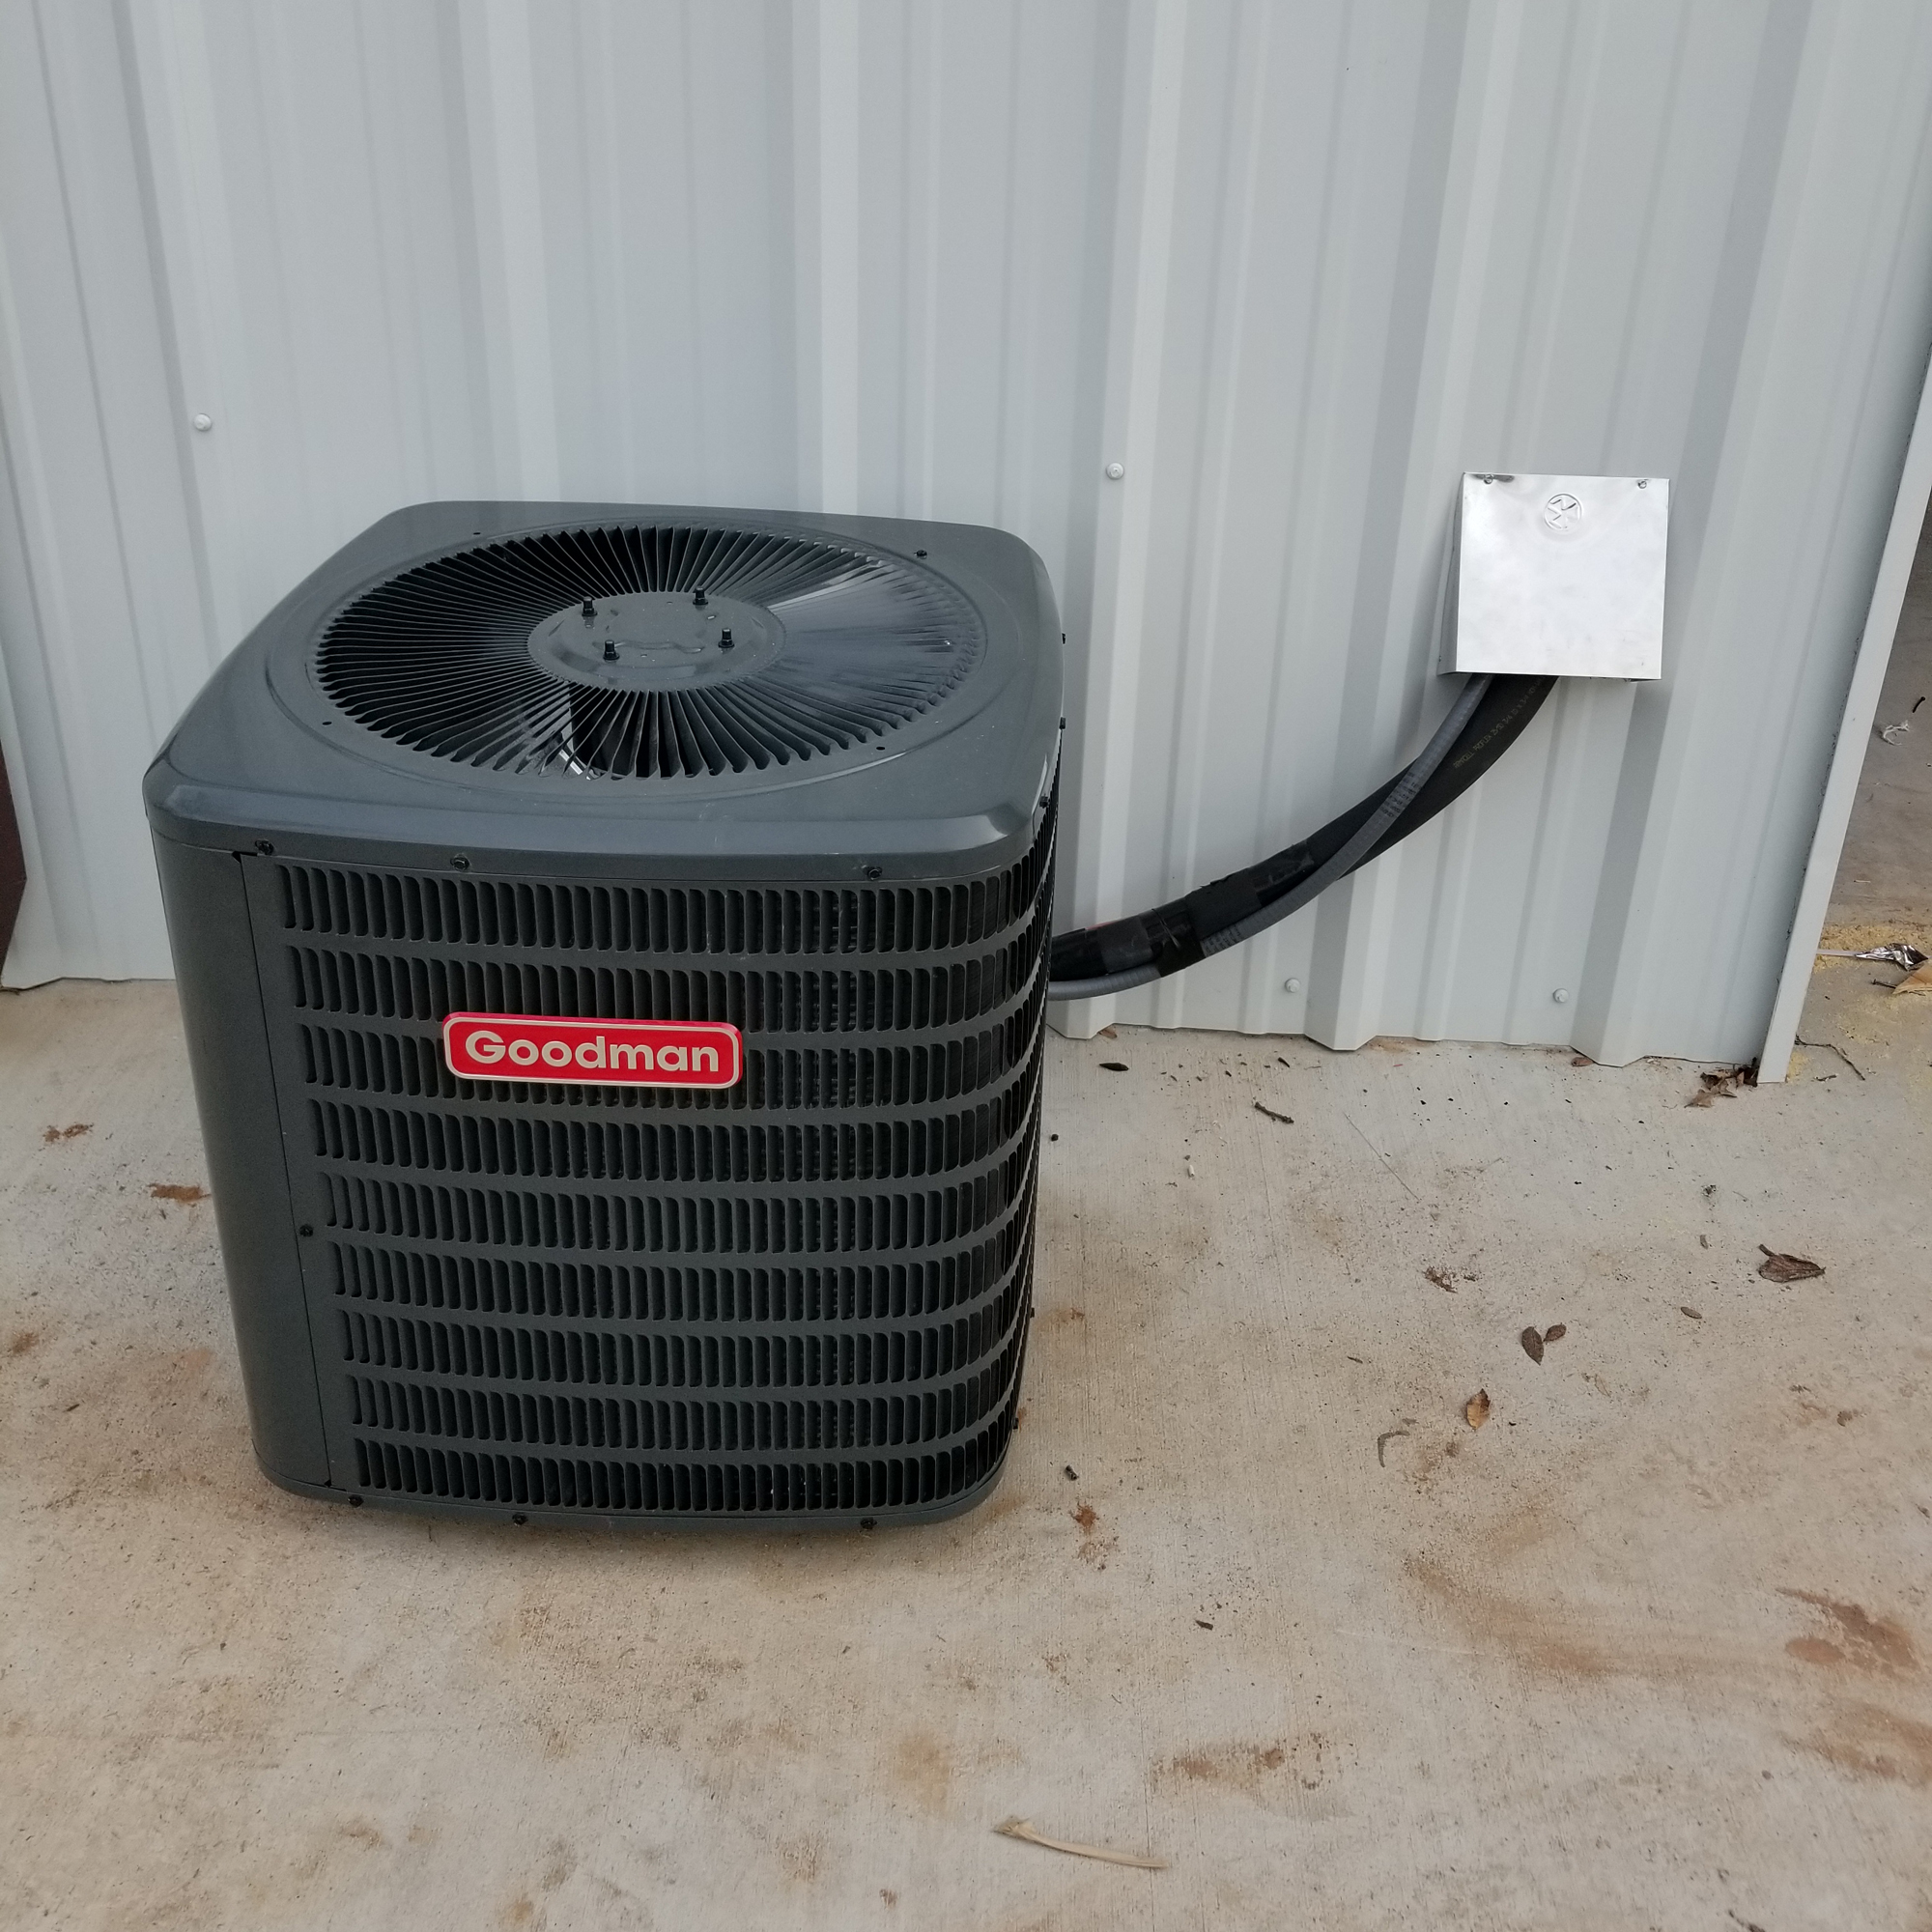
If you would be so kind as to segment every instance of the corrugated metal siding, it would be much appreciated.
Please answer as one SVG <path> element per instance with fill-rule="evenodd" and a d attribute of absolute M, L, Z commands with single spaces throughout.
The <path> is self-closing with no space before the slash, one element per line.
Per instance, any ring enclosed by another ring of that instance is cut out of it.
<path fill-rule="evenodd" d="M 984 521 L 1018 531 L 1047 559 L 1071 639 L 1070 870 L 1063 924 L 1168 896 L 1303 832 L 1380 778 L 1448 700 L 1431 667 L 1443 548 L 1463 469 L 1670 474 L 1675 483 L 1665 681 L 1656 688 L 1570 687 L 1484 785 L 1433 828 L 1265 939 L 1115 1004 L 1119 1017 L 1365 1039 L 1378 1032 L 1576 1043 L 1600 1056 L 1750 1054 L 1762 1031 L 1932 334 L 1932 13 L 1917 0 L 1282 5 L 1230 0 L 645 5 L 632 0 L 0 0 L 1 743 L 22 783 L 33 886 L 8 976 L 165 974 L 168 963 L 136 792 L 144 761 L 218 655 L 326 554 L 397 503 L 468 495 L 757 503 Z"/>

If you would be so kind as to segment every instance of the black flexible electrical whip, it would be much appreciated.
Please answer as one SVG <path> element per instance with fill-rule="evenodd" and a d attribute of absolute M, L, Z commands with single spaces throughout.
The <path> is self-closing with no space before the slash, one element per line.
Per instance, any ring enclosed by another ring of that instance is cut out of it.
<path fill-rule="evenodd" d="M 1478 780 L 1520 734 L 1554 687 L 1554 677 L 1477 676 L 1470 679 L 1424 751 L 1396 778 L 1297 844 L 1152 910 L 1098 926 L 1060 934 L 1050 944 L 1048 998 L 1055 1000 L 1084 999 L 1122 991 L 1184 969 L 1274 924 L 1435 816 Z"/>

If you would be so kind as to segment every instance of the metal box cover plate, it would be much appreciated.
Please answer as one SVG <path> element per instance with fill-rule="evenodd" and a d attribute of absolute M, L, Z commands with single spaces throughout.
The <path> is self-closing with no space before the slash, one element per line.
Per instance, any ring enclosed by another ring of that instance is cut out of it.
<path fill-rule="evenodd" d="M 1640 679 L 1661 677 L 1669 484 L 1667 479 L 1467 473 L 1463 478 L 1453 582 L 1454 601 L 1444 669 L 1457 671 Z"/>

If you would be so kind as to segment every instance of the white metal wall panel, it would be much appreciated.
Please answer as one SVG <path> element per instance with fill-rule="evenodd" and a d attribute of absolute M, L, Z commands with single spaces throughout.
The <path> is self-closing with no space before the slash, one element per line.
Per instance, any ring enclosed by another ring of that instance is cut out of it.
<path fill-rule="evenodd" d="M 1749 1054 L 1761 1037 L 1932 335 L 1932 13 L 1917 0 L 0 0 L 0 739 L 17 781 L 34 877 L 7 979 L 168 970 L 137 797 L 142 765 L 209 668 L 298 578 L 375 517 L 411 499 L 473 495 L 759 504 L 986 521 L 1018 531 L 1047 559 L 1070 634 L 1067 923 L 1169 896 L 1302 833 L 1379 779 L 1448 701 L 1432 665 L 1445 539 L 1463 469 L 1671 475 L 1671 582 L 1662 685 L 1567 687 L 1503 764 L 1441 821 L 1263 940 L 1111 1005 L 1120 1017 L 1364 1039 L 1378 1032 L 1576 1043 L 1600 1056 Z"/>

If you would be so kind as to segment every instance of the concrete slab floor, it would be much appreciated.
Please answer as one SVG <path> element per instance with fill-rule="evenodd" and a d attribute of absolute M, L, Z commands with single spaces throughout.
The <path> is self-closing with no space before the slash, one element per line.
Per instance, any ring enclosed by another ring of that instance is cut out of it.
<path fill-rule="evenodd" d="M 1897 937 L 1932 945 L 1932 525 L 1928 523 L 1916 555 L 1834 885 L 1824 944 L 1857 947 Z"/>
<path fill-rule="evenodd" d="M 1607 1071 L 1548 1052 L 1394 1043 L 1341 1057 L 1300 1041 L 1142 1033 L 1052 1046 L 1039 1306 L 1023 1425 L 1003 1488 L 977 1515 L 935 1529 L 825 1540 L 663 1538 L 474 1528 L 312 1504 L 273 1491 L 252 1468 L 208 1206 L 170 1195 L 205 1179 L 169 987 L 64 984 L 0 1000 L 0 1403 L 4 1407 L 0 1677 L 0 1921 L 10 1926 L 1094 1928 L 1932 1928 L 1932 1309 L 1926 1292 L 1932 1000 L 1889 995 L 1857 964 L 1822 969 L 1806 1038 L 1795 1083 L 1690 1107 L 1697 1070 L 1664 1062 Z M 1154 1873 L 1071 1859 L 993 1834 L 1010 1813 L 1049 1833 L 1170 1859 Z M 1759 1243 L 1818 1259 L 1824 1277 L 1781 1287 L 1758 1277 Z M 1562 1323 L 1539 1366 L 1518 1338 Z"/>

